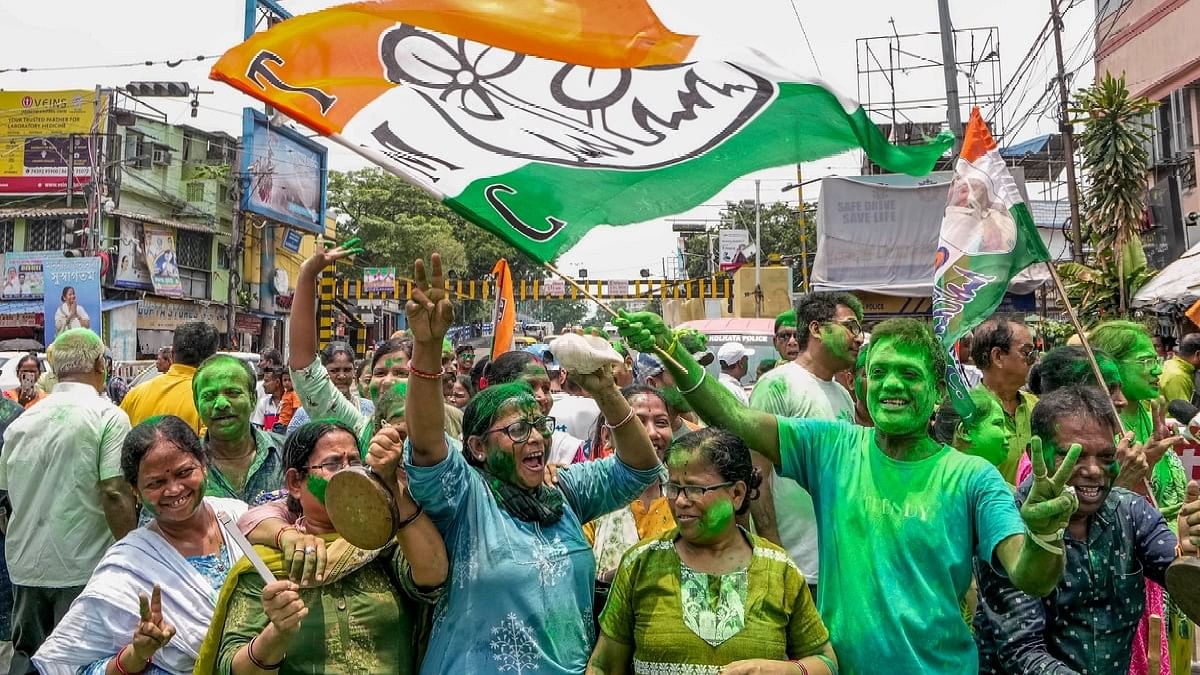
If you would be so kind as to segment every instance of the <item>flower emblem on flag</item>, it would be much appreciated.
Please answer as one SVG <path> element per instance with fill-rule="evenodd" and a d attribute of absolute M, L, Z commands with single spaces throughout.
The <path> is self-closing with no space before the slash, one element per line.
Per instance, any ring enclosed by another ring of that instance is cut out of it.
<path fill-rule="evenodd" d="M 451 139 L 463 138 L 478 150 L 509 157 L 582 167 L 644 170 L 669 166 L 703 154 L 749 124 L 773 98 L 777 90 L 770 81 L 746 69 L 722 61 L 639 68 L 607 69 L 574 65 L 534 57 L 400 23 L 382 35 L 379 54 L 386 79 L 401 86 L 384 98 L 406 97 L 404 106 L 391 104 L 390 109 L 424 116 L 426 106 L 440 117 L 445 127 L 445 137 L 402 138 L 405 144 L 427 156 L 437 153 L 440 161 L 457 166 L 469 164 L 466 157 L 442 156 Z M 392 132 L 403 126 L 399 119 L 384 120 Z"/>

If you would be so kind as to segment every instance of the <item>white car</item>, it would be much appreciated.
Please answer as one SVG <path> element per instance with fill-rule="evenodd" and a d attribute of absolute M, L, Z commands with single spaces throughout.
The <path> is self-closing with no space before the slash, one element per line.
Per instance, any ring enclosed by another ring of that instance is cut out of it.
<path fill-rule="evenodd" d="M 16 371 L 18 363 L 22 357 L 29 353 L 21 351 L 4 351 L 0 353 L 0 390 L 7 390 L 16 389 L 20 383 Z M 45 353 L 39 352 L 37 355 L 42 366 L 43 372 L 49 369 L 46 359 Z"/>

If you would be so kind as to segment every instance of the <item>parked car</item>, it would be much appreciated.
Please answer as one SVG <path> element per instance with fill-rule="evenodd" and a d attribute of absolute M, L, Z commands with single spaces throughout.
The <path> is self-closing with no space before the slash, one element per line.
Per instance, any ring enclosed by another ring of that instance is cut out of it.
<path fill-rule="evenodd" d="M 17 388 L 20 383 L 16 373 L 16 368 L 21 358 L 30 352 L 18 351 L 4 351 L 0 353 L 0 390 L 8 390 Z M 43 371 L 49 369 L 44 352 L 39 352 L 38 356 L 42 366 Z"/>
<path fill-rule="evenodd" d="M 715 356 L 721 346 L 727 342 L 740 342 L 746 347 L 754 350 L 754 354 L 749 357 L 749 367 L 747 376 L 742 381 L 748 388 L 755 381 L 758 364 L 765 358 L 775 359 L 779 358 L 774 348 L 774 318 L 723 318 L 689 321 L 681 324 L 676 328 L 691 328 L 703 333 L 707 338 L 707 350 Z M 707 367 L 710 376 L 715 377 L 720 375 L 720 365 L 715 359 Z"/>

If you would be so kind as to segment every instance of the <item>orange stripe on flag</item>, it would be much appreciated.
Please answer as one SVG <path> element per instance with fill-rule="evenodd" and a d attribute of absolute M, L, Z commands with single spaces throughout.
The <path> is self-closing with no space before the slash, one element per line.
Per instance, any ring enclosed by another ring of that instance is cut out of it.
<path fill-rule="evenodd" d="M 492 272 L 497 284 L 496 293 L 496 303 L 493 315 L 494 328 L 491 355 L 493 361 L 502 354 L 514 349 L 514 339 L 516 318 L 513 285 L 510 268 L 506 260 L 502 258 L 497 263 Z"/>
<path fill-rule="evenodd" d="M 1185 316 L 1194 324 L 1200 327 L 1200 300 L 1198 300 L 1185 311 Z"/>
<path fill-rule="evenodd" d="M 378 53 L 381 33 L 397 24 L 404 23 L 521 53 L 567 63 L 602 68 L 621 68 L 682 63 L 687 57 L 697 37 L 673 33 L 659 20 L 645 0 L 507 0 L 501 3 L 476 0 L 384 0 L 344 5 L 289 19 L 229 50 L 214 67 L 210 76 L 269 103 L 289 116 L 327 135 L 341 132 L 351 117 L 396 84 L 386 80 Z M 312 90 L 337 99 L 324 108 Z"/>
<path fill-rule="evenodd" d="M 990 151 L 997 148 L 995 141 L 981 115 L 979 108 L 975 106 L 972 110 L 969 122 L 964 133 L 964 141 L 960 156 L 966 161 L 971 162 L 981 157 Z"/>

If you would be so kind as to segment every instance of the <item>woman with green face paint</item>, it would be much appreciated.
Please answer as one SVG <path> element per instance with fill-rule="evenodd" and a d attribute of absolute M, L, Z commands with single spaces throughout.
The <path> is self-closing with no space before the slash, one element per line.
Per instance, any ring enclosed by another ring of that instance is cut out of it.
<path fill-rule="evenodd" d="M 1141 324 L 1128 321 L 1111 321 L 1100 324 L 1089 335 L 1091 344 L 1107 353 L 1115 360 L 1120 373 L 1123 393 L 1129 403 L 1120 411 L 1123 427 L 1133 433 L 1135 442 L 1143 445 L 1146 459 L 1151 471 L 1150 484 L 1156 503 L 1172 530 L 1176 529 L 1175 521 L 1186 494 L 1187 478 L 1182 462 L 1171 447 L 1183 439 L 1169 434 L 1163 418 L 1164 404 L 1159 400 L 1158 377 L 1161 373 L 1161 363 L 1148 330 Z M 1166 626 L 1162 634 L 1164 657 L 1161 662 L 1172 664 L 1172 672 L 1186 673 L 1190 663 L 1191 624 L 1179 610 L 1166 612 Z M 1146 583 L 1146 610 L 1134 642 L 1134 670 L 1146 673 L 1145 658 L 1149 616 L 1153 613 L 1163 616 L 1163 607 L 1170 607 L 1169 600 L 1162 588 L 1152 583 Z"/>
<path fill-rule="evenodd" d="M 402 527 L 395 544 L 373 551 L 358 550 L 336 536 L 323 500 L 329 478 L 340 469 L 361 464 L 359 450 L 352 429 L 332 420 L 308 423 L 289 436 L 284 452 L 288 509 L 296 518 L 294 528 L 324 541 L 331 560 L 330 573 L 302 588 L 286 580 L 265 585 L 249 563 L 237 565 L 221 593 L 214 621 L 198 661 L 196 673 L 222 672 L 238 675 L 274 670 L 297 673 L 358 671 L 416 674 L 419 651 L 417 626 L 422 607 L 435 601 L 446 575 L 445 551 L 434 525 L 407 493 L 397 473 L 401 445 L 393 435 L 377 437 L 379 449 L 371 452 L 384 460 L 370 464 L 397 496 Z M 257 549 L 277 578 L 285 578 L 296 561 L 286 560 L 282 551 L 261 546 Z"/>
<path fill-rule="evenodd" d="M 546 371 L 535 362 L 509 364 L 504 355 L 491 366 L 488 385 L 466 406 L 462 441 L 445 436 L 442 420 L 444 404 L 441 388 L 441 342 L 453 320 L 453 309 L 445 293 L 439 255 L 433 254 L 428 281 L 423 260 L 416 263 L 416 289 L 406 307 L 414 343 L 406 413 L 411 451 L 406 469 L 413 493 L 431 516 L 444 537 L 451 562 L 449 587 L 432 632 L 422 674 L 513 672 L 578 675 L 584 671 L 592 643 L 593 585 L 596 573 L 594 556 L 582 530 L 582 524 L 627 505 L 660 477 L 660 465 L 646 431 L 614 383 L 610 365 L 590 374 L 572 373 L 573 380 L 593 397 L 614 439 L 616 456 L 559 469 L 555 487 L 544 486 L 543 481 L 554 423 L 527 382 L 533 378 L 541 388 Z M 507 372 L 525 373 L 508 380 Z"/>
<path fill-rule="evenodd" d="M 949 402 L 943 403 L 937 413 L 934 423 L 934 438 L 940 442 L 951 445 L 960 452 L 980 457 L 997 467 L 1006 460 L 1012 434 L 1005 423 L 1004 410 L 995 395 L 985 388 L 977 388 L 969 392 L 978 413 L 970 425 L 963 421 Z"/>
<path fill-rule="evenodd" d="M 218 512 L 237 518 L 245 511 L 245 504 L 237 500 L 203 496 L 208 464 L 203 448 L 189 424 L 176 416 L 152 417 L 130 431 L 122 447 L 121 470 L 151 520 L 114 544 L 105 554 L 83 591 L 33 658 L 39 672 L 54 675 L 120 675 L 125 672 L 152 675 L 192 673 L 197 653 L 215 609 L 214 599 L 234 564 L 242 557 L 242 551 L 217 522 Z"/>
<path fill-rule="evenodd" d="M 803 576 L 784 550 L 737 527 L 736 516 L 747 512 L 762 480 L 743 441 L 727 432 L 707 427 L 675 442 L 667 451 L 668 480 L 662 488 L 678 527 L 660 536 L 645 540 L 625 555 L 614 581 L 609 601 L 600 619 L 602 633 L 589 665 L 590 674 L 634 672 L 808 673 L 825 675 L 837 672 L 836 657 Z"/>

